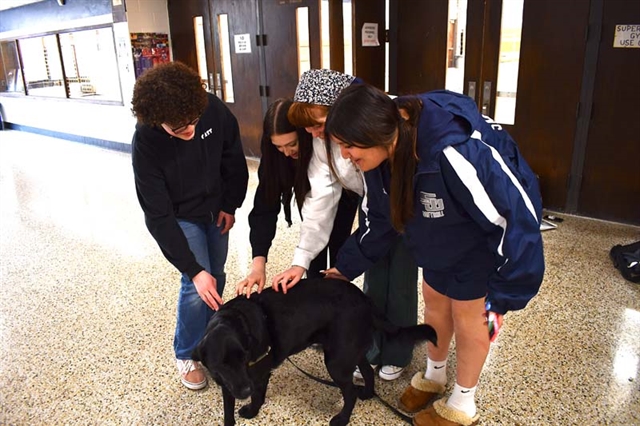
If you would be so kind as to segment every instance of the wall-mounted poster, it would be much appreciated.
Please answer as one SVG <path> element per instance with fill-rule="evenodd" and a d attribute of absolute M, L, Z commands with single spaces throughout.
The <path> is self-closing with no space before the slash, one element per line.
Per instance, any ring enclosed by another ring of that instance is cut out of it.
<path fill-rule="evenodd" d="M 135 77 L 137 78 L 146 70 L 159 63 L 163 63 L 170 62 L 170 58 L 168 38 L 168 34 L 160 33 L 130 33 L 133 54 Z"/>

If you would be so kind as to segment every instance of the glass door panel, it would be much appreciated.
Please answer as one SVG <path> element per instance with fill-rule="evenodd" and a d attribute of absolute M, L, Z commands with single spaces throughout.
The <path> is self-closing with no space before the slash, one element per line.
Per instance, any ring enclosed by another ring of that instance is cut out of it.
<path fill-rule="evenodd" d="M 204 32 L 203 16 L 195 16 L 193 19 L 194 32 L 196 48 L 196 56 L 199 74 L 202 82 L 207 91 L 213 92 L 213 88 L 209 83 L 207 67 L 206 52 Z"/>
<path fill-rule="evenodd" d="M 445 84 L 445 89 L 459 93 L 464 93 L 464 78 L 465 60 L 466 38 L 467 8 L 467 0 L 449 0 L 449 5 L 447 35 L 446 83 Z"/>
<path fill-rule="evenodd" d="M 228 18 L 228 14 L 219 14 L 218 17 L 219 41 L 219 45 L 221 68 L 223 100 L 228 103 L 234 103 L 233 75 L 231 61 L 231 56 L 230 39 Z"/>
<path fill-rule="evenodd" d="M 331 69 L 330 52 L 330 40 L 329 17 L 329 9 L 328 0 L 322 0 L 320 3 L 320 11 L 321 33 L 321 64 L 322 68 L 327 69 Z"/>
<path fill-rule="evenodd" d="M 298 7 L 296 10 L 296 23 L 298 62 L 298 74 L 300 77 L 303 73 L 311 68 L 310 61 L 309 29 L 309 11 L 308 7 Z"/>
<path fill-rule="evenodd" d="M 352 21 L 353 17 L 351 0 L 343 0 L 343 14 L 344 36 L 344 64 L 345 68 L 344 73 L 349 75 L 353 75 L 353 40 Z"/>
<path fill-rule="evenodd" d="M 524 0 L 450 0 L 454 3 L 465 1 L 467 5 L 464 53 L 464 92 L 476 101 L 482 114 L 490 117 L 498 123 L 511 126 L 515 125 L 516 95 L 518 91 L 518 76 L 520 68 L 520 53 L 524 4 Z M 448 88 L 454 84 L 447 82 Z"/>
<path fill-rule="evenodd" d="M 515 121 L 516 97 L 517 93 L 522 29 L 522 24 L 524 0 L 503 0 L 502 5 L 502 14 L 500 36 L 500 44 L 494 120 L 499 123 L 514 125 Z"/>

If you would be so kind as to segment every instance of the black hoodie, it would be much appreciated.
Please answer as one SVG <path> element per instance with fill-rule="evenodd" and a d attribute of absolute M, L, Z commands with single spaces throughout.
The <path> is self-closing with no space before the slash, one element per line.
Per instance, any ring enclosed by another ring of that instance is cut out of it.
<path fill-rule="evenodd" d="M 194 138 L 188 141 L 173 137 L 159 127 L 137 124 L 132 143 L 132 158 L 137 196 L 144 213 L 147 227 L 169 262 L 191 279 L 204 269 L 196 260 L 176 219 L 183 219 L 193 222 L 208 223 L 215 222 L 220 211 L 235 215 L 235 210 L 242 205 L 247 191 L 248 171 L 246 160 L 243 153 L 237 121 L 226 105 L 213 95 L 208 95 L 209 102 L 196 127 Z"/>

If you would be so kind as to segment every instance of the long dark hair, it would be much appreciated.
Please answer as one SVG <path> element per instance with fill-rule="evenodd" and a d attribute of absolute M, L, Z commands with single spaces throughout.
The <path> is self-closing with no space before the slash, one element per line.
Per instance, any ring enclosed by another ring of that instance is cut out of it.
<path fill-rule="evenodd" d="M 293 101 L 286 98 L 279 98 L 269 106 L 264 118 L 261 145 L 262 158 L 261 163 L 263 170 L 261 178 L 264 180 L 266 201 L 270 204 L 278 203 L 282 200 L 286 205 L 291 199 L 293 190 L 299 209 L 302 206 L 304 199 L 310 188 L 307 172 L 308 167 L 313 151 L 312 136 L 303 129 L 295 127 L 286 118 Z M 282 154 L 272 143 L 271 136 L 290 133 L 296 131 L 298 139 L 298 159 L 293 159 Z"/>
<path fill-rule="evenodd" d="M 390 186 L 391 222 L 397 231 L 403 232 L 407 222 L 413 215 L 413 182 L 418 160 L 416 148 L 417 125 L 422 105 L 421 101 L 415 97 L 405 97 L 392 100 L 383 92 L 372 86 L 358 83 L 343 90 L 332 107 L 326 120 L 325 127 L 327 149 L 330 150 L 331 137 L 338 139 L 347 145 L 364 148 L 385 147 L 390 154 L 391 179 Z M 329 156 L 331 170 L 335 173 L 332 156 Z M 403 119 L 401 112 L 408 117 Z"/>

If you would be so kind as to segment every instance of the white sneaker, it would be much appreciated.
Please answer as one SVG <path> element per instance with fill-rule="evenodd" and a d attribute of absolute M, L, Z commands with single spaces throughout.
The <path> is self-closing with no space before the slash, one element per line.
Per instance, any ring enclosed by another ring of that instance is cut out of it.
<path fill-rule="evenodd" d="M 381 367 L 379 373 L 379 377 L 384 380 L 389 381 L 395 380 L 401 375 L 404 370 L 404 367 L 400 367 L 391 365 L 385 365 Z"/>
<path fill-rule="evenodd" d="M 356 366 L 356 367 L 353 373 L 353 377 L 360 380 L 363 380 L 363 377 L 359 369 L 360 368 Z M 375 371 L 378 366 L 379 365 L 370 364 L 375 373 Z"/>
<path fill-rule="evenodd" d="M 191 390 L 200 390 L 207 386 L 207 380 L 202 363 L 194 361 L 190 359 L 186 360 L 176 359 L 177 367 L 181 377 L 181 381 L 184 386 Z"/>

